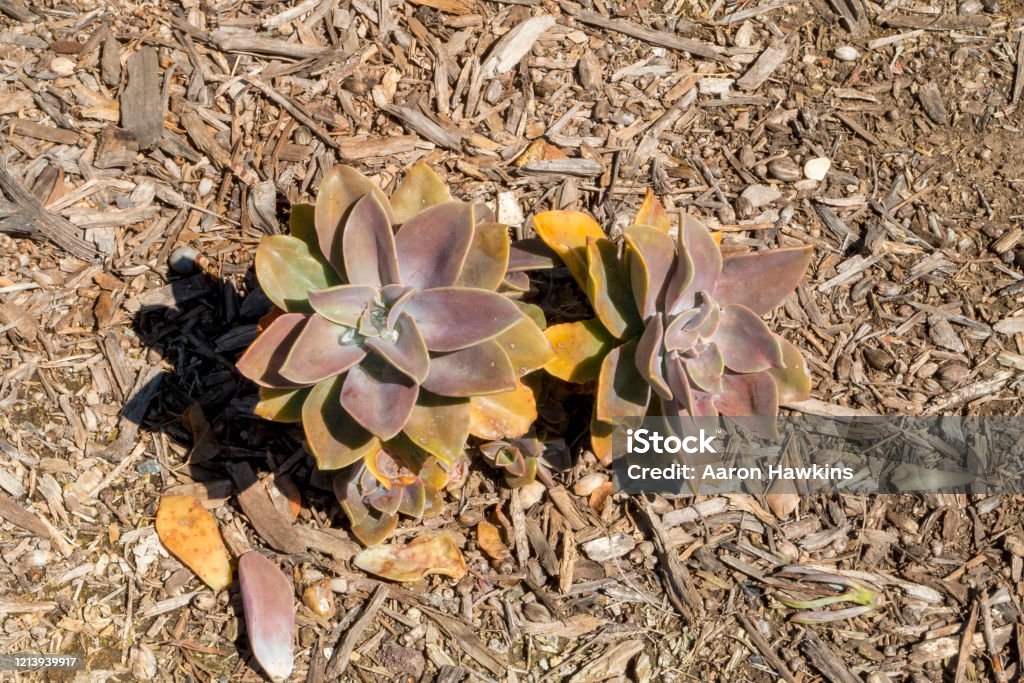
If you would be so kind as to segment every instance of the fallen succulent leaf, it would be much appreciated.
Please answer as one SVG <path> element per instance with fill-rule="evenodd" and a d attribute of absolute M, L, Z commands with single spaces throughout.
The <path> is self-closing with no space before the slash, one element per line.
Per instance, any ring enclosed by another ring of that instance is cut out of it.
<path fill-rule="evenodd" d="M 369 548 L 356 555 L 352 563 L 365 571 L 397 582 L 411 582 L 420 580 L 430 574 L 441 574 L 460 580 L 468 571 L 461 552 L 449 535 L 421 536 L 403 546 L 395 545 L 385 545 Z"/>
<path fill-rule="evenodd" d="M 181 415 L 181 421 L 191 432 L 193 439 L 193 445 L 188 457 L 188 462 L 193 464 L 205 462 L 216 456 L 220 451 L 221 446 L 198 402 L 192 402 Z"/>
<path fill-rule="evenodd" d="M 477 525 L 476 529 L 478 545 L 489 557 L 497 562 L 504 560 L 510 556 L 510 552 L 507 546 L 502 541 L 499 530 L 496 526 L 485 520 L 481 520 Z"/>
<path fill-rule="evenodd" d="M 228 553 L 220 534 L 215 520 L 198 499 L 191 496 L 166 496 L 161 499 L 157 512 L 155 524 L 158 536 L 165 547 L 214 590 L 220 590 L 231 584 L 231 572 Z"/>
<path fill-rule="evenodd" d="M 254 657 L 273 681 L 284 681 L 291 675 L 294 663 L 295 610 L 292 585 L 282 571 L 272 561 L 255 551 L 250 551 L 241 557 L 238 564 L 240 585 L 248 637 Z"/>

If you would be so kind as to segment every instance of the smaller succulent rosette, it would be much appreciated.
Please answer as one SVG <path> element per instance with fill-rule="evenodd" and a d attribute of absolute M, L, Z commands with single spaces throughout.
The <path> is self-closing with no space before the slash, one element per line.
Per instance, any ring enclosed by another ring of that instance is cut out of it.
<path fill-rule="evenodd" d="M 594 220 L 576 212 L 547 212 L 534 217 L 538 234 L 559 255 L 583 287 L 595 311 L 596 319 L 552 326 L 545 332 L 556 351 L 556 358 L 546 366 L 550 373 L 570 381 L 598 380 L 591 436 L 595 451 L 606 462 L 611 455 L 609 438 L 615 424 L 650 417 L 776 416 L 780 403 L 807 399 L 811 383 L 799 349 L 769 329 L 764 319 L 797 286 L 811 260 L 810 246 L 723 255 L 714 237 L 700 221 L 685 215 L 673 237 L 665 211 L 649 194 L 634 224 L 624 230 L 621 248 L 606 237 Z"/>

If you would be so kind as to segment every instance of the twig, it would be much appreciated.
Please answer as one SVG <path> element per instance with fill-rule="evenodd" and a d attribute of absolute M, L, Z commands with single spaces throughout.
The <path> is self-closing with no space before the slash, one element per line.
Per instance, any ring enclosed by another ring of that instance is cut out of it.
<path fill-rule="evenodd" d="M 360 616 L 339 642 L 328 663 L 325 672 L 325 680 L 339 680 L 347 667 L 350 658 L 356 644 L 363 632 L 372 622 L 383 603 L 387 599 L 389 591 L 386 585 L 380 584 L 374 592 L 362 612 Z"/>

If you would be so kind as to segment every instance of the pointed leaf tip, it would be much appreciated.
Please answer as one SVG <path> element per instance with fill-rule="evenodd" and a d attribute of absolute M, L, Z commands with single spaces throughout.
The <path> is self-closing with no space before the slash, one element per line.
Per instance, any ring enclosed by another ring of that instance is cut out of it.
<path fill-rule="evenodd" d="M 191 496 L 163 496 L 157 511 L 155 523 L 158 536 L 165 547 L 214 590 L 220 590 L 231 584 L 231 571 L 228 554 L 214 518 L 203 506 L 199 500 Z"/>
<path fill-rule="evenodd" d="M 276 564 L 256 551 L 246 552 L 239 560 L 238 567 L 241 593 L 248 637 L 254 657 L 273 681 L 282 682 L 288 679 L 294 667 L 295 604 L 292 584 Z"/>

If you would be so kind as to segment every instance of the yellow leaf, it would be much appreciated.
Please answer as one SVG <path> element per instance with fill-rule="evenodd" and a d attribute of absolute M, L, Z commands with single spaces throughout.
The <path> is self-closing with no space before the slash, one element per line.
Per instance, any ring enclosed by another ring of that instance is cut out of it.
<path fill-rule="evenodd" d="M 612 435 L 615 427 L 612 424 L 600 421 L 595 418 L 591 420 L 590 430 L 591 442 L 591 449 L 600 462 L 606 466 L 610 466 L 613 460 Z"/>
<path fill-rule="evenodd" d="M 458 580 L 465 576 L 467 569 L 461 552 L 451 537 L 444 534 L 433 536 L 422 536 L 403 546 L 393 545 L 385 545 L 369 548 L 361 552 L 353 558 L 353 564 L 365 571 L 394 581 L 405 582 L 417 581 L 429 574 L 442 574 Z"/>
<path fill-rule="evenodd" d="M 567 381 L 581 383 L 597 379 L 603 358 L 612 347 L 614 340 L 597 318 L 588 320 L 554 325 L 546 329 L 544 333 L 554 350 L 555 358 L 546 364 L 545 368 L 551 375 Z"/>
<path fill-rule="evenodd" d="M 492 559 L 497 562 L 507 559 L 510 555 L 509 549 L 502 541 L 499 530 L 496 526 L 485 520 L 481 520 L 476 527 L 477 541 L 480 548 Z"/>
<path fill-rule="evenodd" d="M 587 285 L 587 238 L 597 239 L 605 237 L 601 227 L 587 214 L 576 211 L 557 210 L 544 212 L 534 216 L 533 223 L 538 236 L 561 258 L 579 285 L 586 291 Z"/>
<path fill-rule="evenodd" d="M 661 203 L 655 196 L 652 189 L 648 188 L 645 198 L 633 222 L 634 224 L 647 225 L 666 233 L 670 233 L 670 218 L 667 212 Z"/>
<path fill-rule="evenodd" d="M 519 168 L 529 163 L 537 161 L 567 158 L 567 155 L 558 148 L 545 141 L 543 138 L 538 138 L 531 143 L 515 160 L 514 165 Z"/>
<path fill-rule="evenodd" d="M 166 548 L 191 569 L 208 585 L 215 590 L 223 589 L 231 583 L 231 571 L 228 554 L 214 518 L 203 506 L 199 500 L 191 496 L 163 496 L 157 511 L 155 524 L 158 536 Z"/>
<path fill-rule="evenodd" d="M 470 399 L 470 434 L 484 439 L 493 440 L 523 436 L 530 428 L 537 415 L 536 403 L 533 391 L 517 380 L 517 387 L 512 390 L 489 395 L 475 396 Z"/>

